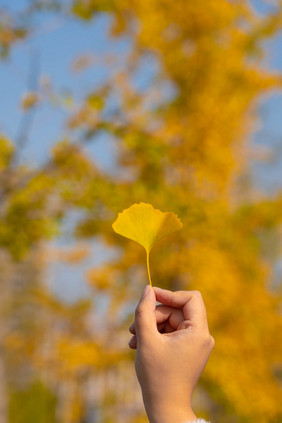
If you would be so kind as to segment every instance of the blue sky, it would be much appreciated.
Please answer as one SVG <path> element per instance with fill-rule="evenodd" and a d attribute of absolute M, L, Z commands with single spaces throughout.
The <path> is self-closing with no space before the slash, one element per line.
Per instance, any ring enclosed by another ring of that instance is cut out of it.
<path fill-rule="evenodd" d="M 61 22 L 53 22 L 51 17 L 45 23 L 46 30 L 42 29 L 42 35 L 33 37 L 25 43 L 21 43 L 14 48 L 9 58 L 4 62 L 0 63 L 0 86 L 1 98 L 6 100 L 1 102 L 0 111 L 0 130 L 13 139 L 17 136 L 22 113 L 19 105 L 21 97 L 26 90 L 31 57 L 35 54 L 39 56 L 40 77 L 48 76 L 57 92 L 63 96 L 70 94 L 78 101 L 90 90 L 98 86 L 107 76 L 105 68 L 97 66 L 81 73 L 76 74 L 71 71 L 71 65 L 75 56 L 85 53 L 90 53 L 98 56 L 107 51 L 115 51 L 125 55 L 128 48 L 129 40 L 112 41 L 107 36 L 107 32 L 110 22 L 109 18 L 104 15 L 96 19 L 94 24 L 86 24 L 70 18 Z M 61 107 L 54 107 L 44 104 L 36 113 L 29 139 L 28 146 L 24 152 L 24 160 L 34 164 L 44 161 L 52 145 L 68 132 L 65 126 L 65 120 L 69 113 Z M 104 153 L 103 140 L 96 142 L 92 149 L 97 161 L 103 163 L 105 167 L 110 169 L 112 165 L 112 156 Z"/>
<path fill-rule="evenodd" d="M 101 15 L 89 23 L 80 22 L 76 19 L 69 18 L 60 20 L 48 15 L 41 18 L 37 22 L 40 28 L 27 42 L 19 43 L 14 49 L 6 61 L 0 62 L 0 131 L 12 139 L 17 136 L 22 115 L 19 105 L 21 97 L 26 90 L 31 55 L 38 54 L 40 66 L 40 75 L 49 77 L 56 90 L 63 95 L 71 94 L 77 102 L 107 78 L 107 70 L 101 66 L 96 66 L 77 74 L 72 71 L 71 67 L 74 57 L 86 53 L 94 54 L 99 57 L 105 53 L 113 51 L 118 54 L 121 60 L 125 57 L 130 47 L 130 40 L 123 38 L 114 41 L 107 35 L 111 19 L 106 15 Z M 254 179 L 257 187 L 268 192 L 274 192 L 282 188 L 282 96 L 276 93 L 262 100 L 260 109 L 261 123 L 260 127 L 253 135 L 253 142 L 276 149 L 271 163 L 252 162 L 252 166 Z M 69 134 L 64 124 L 69 111 L 61 107 L 52 107 L 44 103 L 36 113 L 30 133 L 28 145 L 23 154 L 23 160 L 35 165 L 45 161 L 49 154 L 51 146 L 61 139 L 62 135 Z M 68 286 L 72 286 L 71 290 L 64 289 L 64 276 L 67 268 L 62 265 L 53 269 L 49 275 L 49 283 L 56 291 L 58 284 L 57 279 L 61 280 L 59 291 L 69 291 L 70 298 L 75 298 L 80 294 L 87 295 L 87 287 L 81 281 L 81 276 L 89 264 L 88 260 L 76 271 L 68 272 Z M 102 136 L 90 145 L 90 154 L 103 170 L 112 171 L 115 163 L 115 150 L 113 141 Z M 276 71 L 282 71 L 282 33 L 275 40 L 267 44 L 268 56 L 265 66 Z M 6 6 L 8 10 L 12 8 L 19 10 L 29 1 L 24 0 L 0 0 L 0 7 Z M 268 13 L 272 6 L 261 1 L 252 1 L 259 13 Z M 105 251 L 102 247 L 98 251 L 93 243 L 95 260 L 90 263 L 101 263 Z M 153 61 L 146 63 L 146 73 L 154 73 L 156 65 Z M 140 83 L 146 76 L 144 71 L 139 74 Z"/>
<path fill-rule="evenodd" d="M 78 101 L 83 98 L 85 94 L 96 87 L 107 78 L 107 70 L 101 66 L 91 67 L 87 70 L 76 74 L 70 68 L 75 56 L 90 52 L 98 57 L 107 52 L 117 52 L 121 58 L 126 56 L 130 46 L 130 40 L 123 38 L 113 41 L 108 35 L 110 24 L 110 18 L 106 15 L 101 15 L 89 23 L 81 22 L 73 18 L 59 19 L 51 15 L 44 15 L 35 22 L 40 28 L 27 42 L 21 43 L 14 48 L 10 57 L 5 61 L 0 63 L 0 91 L 2 100 L 0 107 L 0 130 L 12 139 L 18 135 L 21 118 L 20 100 L 27 87 L 27 82 L 31 56 L 37 54 L 39 58 L 40 77 L 49 76 L 55 89 L 64 96 L 70 94 Z M 282 95 L 275 94 L 262 101 L 260 111 L 262 125 L 254 134 L 254 142 L 276 148 L 275 160 L 270 163 L 262 163 L 254 162 L 252 166 L 257 186 L 262 187 L 268 192 L 281 188 L 282 180 L 282 154 L 281 150 L 282 126 Z M 52 145 L 68 133 L 65 124 L 65 119 L 69 115 L 69 111 L 59 106 L 55 107 L 43 104 L 36 113 L 30 134 L 28 145 L 23 154 L 23 160 L 35 164 L 45 161 Z M 90 152 L 101 168 L 112 171 L 115 161 L 115 147 L 113 141 L 101 135 L 90 147 Z M 265 65 L 272 69 L 282 71 L 282 34 L 273 41 L 267 45 L 268 53 L 268 59 Z M 19 10 L 29 3 L 28 0 L 19 0 L 12 2 L 8 0 L 0 0 L 0 7 Z M 272 10 L 271 4 L 256 0 L 252 2 L 259 13 L 266 13 Z M 147 63 L 147 72 L 154 68 L 154 63 Z M 141 73 L 138 78 L 143 78 Z"/>

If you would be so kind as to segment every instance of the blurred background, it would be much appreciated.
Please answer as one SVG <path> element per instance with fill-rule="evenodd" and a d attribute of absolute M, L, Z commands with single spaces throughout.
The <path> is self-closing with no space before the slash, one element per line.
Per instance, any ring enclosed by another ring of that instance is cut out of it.
<path fill-rule="evenodd" d="M 151 252 L 151 272 L 154 285 L 174 290 L 199 289 L 207 306 L 210 331 L 216 341 L 216 346 L 193 397 L 193 406 L 197 415 L 218 423 L 282 423 L 282 296 L 281 225 L 282 191 L 282 1 L 177 0 L 0 0 L 0 375 L 0 423 L 147 423 L 134 370 L 134 355 L 127 346 L 130 335 L 128 331 L 138 299 L 147 281 L 145 250 L 137 244 L 114 233 L 111 226 L 118 213 L 134 203 L 146 202 L 163 211 L 174 211 L 183 222 L 183 229 L 158 244 Z"/>

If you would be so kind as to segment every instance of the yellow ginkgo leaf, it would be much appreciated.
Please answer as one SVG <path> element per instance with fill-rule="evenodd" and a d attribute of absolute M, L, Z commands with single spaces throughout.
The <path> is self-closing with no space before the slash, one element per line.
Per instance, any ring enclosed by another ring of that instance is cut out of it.
<path fill-rule="evenodd" d="M 135 204 L 119 213 L 118 217 L 112 226 L 115 232 L 121 235 L 137 242 L 145 248 L 147 255 L 147 266 L 150 285 L 151 283 L 152 286 L 149 265 L 149 253 L 155 243 L 164 237 L 182 228 L 182 224 L 179 218 L 172 212 L 162 212 L 159 210 L 154 209 L 152 205 L 145 203 L 138 204 Z"/>

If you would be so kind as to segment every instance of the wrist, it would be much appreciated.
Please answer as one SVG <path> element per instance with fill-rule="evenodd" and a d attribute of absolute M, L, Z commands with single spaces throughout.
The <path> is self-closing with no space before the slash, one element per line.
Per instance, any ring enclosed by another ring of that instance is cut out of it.
<path fill-rule="evenodd" d="M 145 406 L 148 418 L 150 423 L 183 423 L 194 422 L 197 418 L 191 407 L 187 407 L 183 408 L 178 407 L 177 404 L 170 404 L 170 407 L 147 407 Z"/>

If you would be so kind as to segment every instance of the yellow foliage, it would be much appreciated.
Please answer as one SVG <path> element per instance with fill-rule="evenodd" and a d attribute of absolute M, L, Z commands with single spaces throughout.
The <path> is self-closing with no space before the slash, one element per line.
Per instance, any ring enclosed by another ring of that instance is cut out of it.
<path fill-rule="evenodd" d="M 233 409 L 239 419 L 267 423 L 281 414 L 279 382 L 273 372 L 279 360 L 275 335 L 281 331 L 281 317 L 279 313 L 279 296 L 268 293 L 267 284 L 271 276 L 271 263 L 263 256 L 261 248 L 269 233 L 275 231 L 279 224 L 280 199 L 274 199 L 268 207 L 253 196 L 247 201 L 247 211 L 243 204 L 245 197 L 240 195 L 246 188 L 238 184 L 238 179 L 246 170 L 250 160 L 247 152 L 248 134 L 254 129 L 256 100 L 267 91 L 281 86 L 281 76 L 259 68 L 262 39 L 257 35 L 278 30 L 281 13 L 277 11 L 277 20 L 269 19 L 265 30 L 265 20 L 257 16 L 247 2 L 234 3 L 226 1 L 172 2 L 168 0 L 144 1 L 135 0 L 121 4 L 115 1 L 115 12 L 118 23 L 124 19 L 124 10 L 130 11 L 137 20 L 139 28 L 134 35 L 136 48 L 128 67 L 145 51 L 159 58 L 159 77 L 171 81 L 176 95 L 159 109 L 147 111 L 144 106 L 150 90 L 144 93 L 135 92 L 130 84 L 131 72 L 124 72 L 122 80 L 115 79 L 118 89 L 113 83 L 113 90 L 121 90 L 124 120 L 128 123 L 121 130 L 112 131 L 121 140 L 119 163 L 131 171 L 132 180 L 125 184 L 116 183 L 111 195 L 101 193 L 102 201 L 116 213 L 128 204 L 144 199 L 159 208 L 174 210 L 183 219 L 183 229 L 169 245 L 160 244 L 152 265 L 160 285 L 173 289 L 200 289 L 206 301 L 211 332 L 217 342 L 213 357 L 203 376 L 202 384 L 214 400 Z M 138 286 L 144 283 L 145 274 L 142 255 L 121 240 L 122 254 L 120 261 L 113 261 L 99 270 L 99 280 L 110 280 L 109 291 L 117 294 L 110 284 L 116 284 L 125 290 L 133 280 Z M 213 418 L 219 422 L 227 418 L 225 409 Z M 136 289 L 132 294 L 132 302 L 136 297 Z M 110 279 L 114 271 L 116 280 Z M 150 89 L 157 83 L 155 78 Z M 121 294 L 119 302 L 125 301 Z M 279 242 L 276 235 L 273 243 Z M 266 389 L 261 389 L 264 380 Z M 126 31 L 127 26 L 119 26 Z"/>
<path fill-rule="evenodd" d="M 40 99 L 39 94 L 35 92 L 27 92 L 23 97 L 21 102 L 21 106 L 23 110 L 28 110 L 35 106 L 39 103 Z"/>
<path fill-rule="evenodd" d="M 64 369 L 73 373 L 87 366 L 99 366 L 101 355 L 99 350 L 94 342 L 89 342 L 87 343 L 83 340 L 73 340 L 68 338 L 64 339 L 62 337 L 59 341 L 56 347 L 59 361 L 61 366 L 61 372 Z"/>
<path fill-rule="evenodd" d="M 49 248 L 45 250 L 44 254 L 46 258 L 50 261 L 59 261 L 66 262 L 70 264 L 77 264 L 79 263 L 89 256 L 90 250 L 88 246 L 84 245 L 76 245 L 75 247 L 66 249 L 60 248 Z"/>
<path fill-rule="evenodd" d="M 115 232 L 119 234 L 135 241 L 144 247 L 147 253 L 149 253 L 154 244 L 164 237 L 172 233 L 173 232 L 182 228 L 182 223 L 173 212 L 162 212 L 153 208 L 150 204 L 141 203 L 139 204 L 135 204 L 131 206 L 118 215 L 118 217 L 112 226 Z"/>
<path fill-rule="evenodd" d="M 28 29 L 22 26 L 15 23 L 14 20 L 10 14 L 6 13 L 6 11 L 0 10 L 0 53 L 3 57 L 7 55 L 11 46 L 18 41 L 24 38 L 28 34 Z"/>
<path fill-rule="evenodd" d="M 94 268 L 88 271 L 86 275 L 87 280 L 90 285 L 97 289 L 102 291 L 106 291 L 109 287 L 111 283 L 110 280 L 109 275 L 105 273 L 104 269 Z"/>
<path fill-rule="evenodd" d="M 115 176 L 98 170 L 82 144 L 63 141 L 54 146 L 50 163 L 37 171 L 11 165 L 14 148 L 5 138 L 0 138 L 0 166 L 2 190 L 0 237 L 1 248 L 19 260 L 28 252 L 38 249 L 41 243 L 58 233 L 59 224 L 70 210 L 83 210 L 82 217 L 75 231 L 78 237 L 95 237 L 118 253 L 86 273 L 88 284 L 94 287 L 93 314 L 95 337 L 87 325 L 85 305 L 65 305 L 50 298 L 39 283 L 40 278 L 35 271 L 17 272 L 5 282 L 3 293 L 8 295 L 12 318 L 7 318 L 7 327 L 16 321 L 25 336 L 10 334 L 6 339 L 7 356 L 13 359 L 16 349 L 24 351 L 18 362 L 26 363 L 54 386 L 67 386 L 73 381 L 77 398 L 72 411 L 68 409 L 71 396 L 66 399 L 67 423 L 80 419 L 84 386 L 81 375 L 114 367 L 126 357 L 127 344 L 118 330 L 130 320 L 146 278 L 143 253 L 140 248 L 113 233 L 111 224 L 117 213 L 132 204 L 146 201 L 161 210 L 173 210 L 183 221 L 183 229 L 167 243 L 160 240 L 152 266 L 158 285 L 172 289 L 200 289 L 207 307 L 210 330 L 217 345 L 199 384 L 209 398 L 205 412 L 211 420 L 221 423 L 234 419 L 240 422 L 275 423 L 281 420 L 281 366 L 282 346 L 277 337 L 282 332 L 281 297 L 271 284 L 274 265 L 280 257 L 279 230 L 281 223 L 281 194 L 270 198 L 254 192 L 251 185 L 244 182 L 249 171 L 250 154 L 249 137 L 257 124 L 257 104 L 264 94 L 281 88 L 281 76 L 261 66 L 265 40 L 281 29 L 281 8 L 267 16 L 259 16 L 247 1 L 209 0 L 190 1 L 152 0 L 72 0 L 72 15 L 88 20 L 99 12 L 112 13 L 112 37 L 127 33 L 133 49 L 124 61 L 122 70 L 105 56 L 106 65 L 111 66 L 110 78 L 97 91 L 91 90 L 68 121 L 68 129 L 90 143 L 101 129 L 116 143 L 118 164 L 124 173 Z M 9 25 L 0 28 L 0 44 L 7 49 L 17 38 Z M 154 69 L 145 89 L 135 86 L 140 65 L 151 72 L 151 58 Z M 79 249 L 60 254 L 60 259 L 79 262 L 86 252 Z M 74 64 L 78 70 L 89 64 L 89 58 L 83 57 Z M 33 107 L 39 101 L 32 96 L 26 99 L 26 108 Z M 100 317 L 99 301 L 102 297 L 109 300 Z M 140 242 L 148 248 L 152 247 L 152 239 Z M 107 409 L 105 404 L 98 404 L 99 411 Z M 9 364 L 12 376 L 16 375 L 13 366 Z M 1 273 L 7 261 L 2 258 Z"/>
<path fill-rule="evenodd" d="M 137 242 L 145 248 L 147 255 L 147 267 L 150 285 L 152 285 L 149 267 L 149 254 L 154 244 L 166 236 L 182 228 L 182 223 L 173 212 L 166 212 L 164 213 L 159 210 L 154 209 L 150 204 L 141 203 L 139 204 L 135 204 L 131 206 L 118 215 L 118 217 L 112 226 L 115 232 L 121 235 Z"/>
<path fill-rule="evenodd" d="M 14 147 L 12 143 L 6 138 L 2 135 L 0 133 L 0 172 L 4 170 L 7 166 L 9 164 L 14 152 Z"/>

